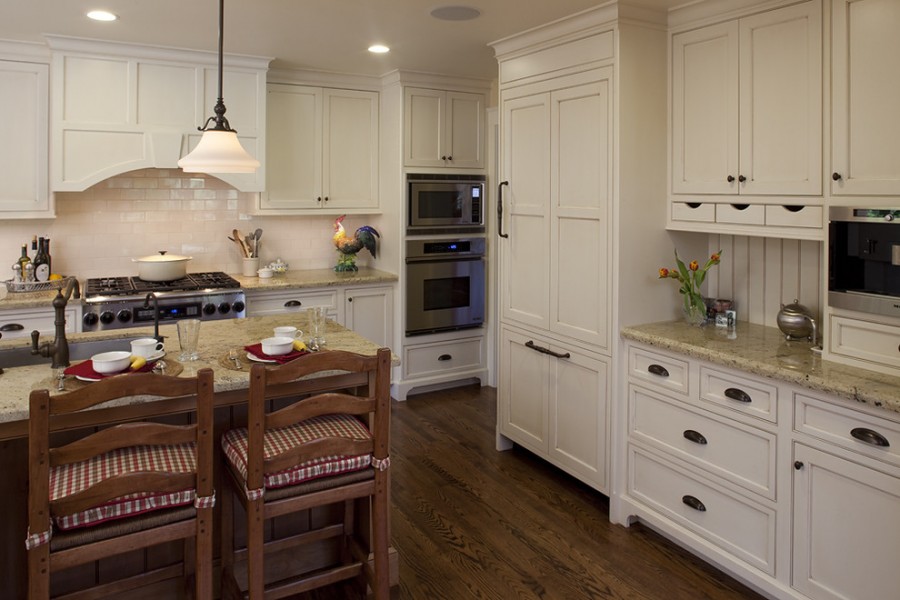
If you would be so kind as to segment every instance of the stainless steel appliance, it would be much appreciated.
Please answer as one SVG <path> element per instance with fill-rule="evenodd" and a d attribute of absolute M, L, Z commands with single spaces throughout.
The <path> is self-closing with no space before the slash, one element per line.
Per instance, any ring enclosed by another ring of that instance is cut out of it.
<path fill-rule="evenodd" d="M 484 233 L 484 203 L 485 177 L 480 175 L 434 174 L 408 174 L 408 212 L 407 231 L 408 235 L 442 233 Z"/>
<path fill-rule="evenodd" d="M 244 317 L 246 304 L 244 293 L 238 281 L 221 272 L 187 274 L 184 278 L 167 282 L 156 282 L 144 281 L 137 277 L 119 277 L 86 279 L 84 292 L 83 331 L 98 331 L 152 325 L 157 312 L 161 323 L 169 322 L 185 318 L 198 318 L 202 320 L 215 320 Z"/>
<path fill-rule="evenodd" d="M 485 241 L 483 237 L 446 240 L 407 240 L 406 245 L 406 336 L 483 326 L 485 312 L 485 270 L 484 265 Z"/>
<path fill-rule="evenodd" d="M 829 215 L 828 300 L 829 306 L 870 313 L 900 317 L 900 209 L 867 209 L 847 207 L 831 207 Z"/>

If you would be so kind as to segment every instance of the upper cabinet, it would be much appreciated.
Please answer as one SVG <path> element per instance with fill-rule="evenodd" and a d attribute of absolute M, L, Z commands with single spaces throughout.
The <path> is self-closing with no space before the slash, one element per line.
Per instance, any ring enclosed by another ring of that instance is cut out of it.
<path fill-rule="evenodd" d="M 0 59 L 0 114 L 6 115 L 0 122 L 0 179 L 0 219 L 21 218 L 44 218 L 53 216 L 53 205 L 48 189 L 48 164 L 47 160 L 48 138 L 47 120 L 49 112 L 48 105 L 48 89 L 49 69 L 46 64 Z"/>
<path fill-rule="evenodd" d="M 53 36 L 46 36 L 52 51 L 51 147 L 50 152 L 51 186 L 54 191 L 81 191 L 100 181 L 116 174 L 147 167 L 176 168 L 178 159 L 191 151 L 202 135 L 198 129 L 212 113 L 218 94 L 218 67 L 217 54 Z M 265 180 L 265 85 L 269 59 L 227 56 L 223 72 L 223 93 L 227 111 L 226 115 L 245 149 L 263 164 L 254 174 L 219 174 L 215 175 L 242 191 L 262 191 Z"/>
<path fill-rule="evenodd" d="M 485 98 L 484 94 L 408 87 L 404 91 L 405 110 L 404 139 L 404 164 L 408 167 L 449 167 L 479 169 L 484 168 L 484 122 Z"/>
<path fill-rule="evenodd" d="M 266 190 L 260 197 L 259 212 L 263 214 L 290 214 L 300 212 L 331 210 L 338 212 L 371 212 L 378 209 L 379 137 L 379 96 L 377 92 L 327 88 L 288 84 L 269 84 L 267 96 L 268 130 L 266 135 L 268 156 Z"/>
<path fill-rule="evenodd" d="M 895 0 L 833 0 L 832 75 L 832 169 L 830 176 L 832 195 L 900 195 L 900 121 L 897 117 L 897 99 L 900 95 L 900 75 L 894 62 L 900 54 L 900 37 L 896 34 L 900 26 L 900 4 Z"/>
<path fill-rule="evenodd" d="M 672 35 L 672 193 L 678 194 L 767 195 L 821 195 L 822 191 L 822 115 L 821 10 L 818 1 L 805 3 Z"/>

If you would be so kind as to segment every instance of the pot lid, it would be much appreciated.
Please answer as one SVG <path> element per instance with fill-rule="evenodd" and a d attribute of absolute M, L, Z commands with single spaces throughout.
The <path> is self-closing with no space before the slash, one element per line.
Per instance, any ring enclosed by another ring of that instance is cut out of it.
<path fill-rule="evenodd" d="M 157 263 L 169 263 L 186 261 L 192 259 L 192 257 L 177 255 L 166 254 L 167 251 L 158 251 L 159 253 L 155 255 L 151 255 L 135 259 L 132 260 L 136 262 Z"/>
<path fill-rule="evenodd" d="M 794 315 L 805 315 L 807 316 L 811 314 L 809 309 L 803 305 L 799 303 L 799 300 L 795 299 L 793 303 L 787 305 L 783 305 L 781 310 L 783 314 Z"/>

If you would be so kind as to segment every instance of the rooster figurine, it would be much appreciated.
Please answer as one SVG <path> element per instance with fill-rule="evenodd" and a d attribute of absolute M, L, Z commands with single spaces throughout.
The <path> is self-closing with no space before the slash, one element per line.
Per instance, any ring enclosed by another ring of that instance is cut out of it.
<path fill-rule="evenodd" d="M 377 244 L 377 238 L 381 236 L 373 227 L 365 225 L 358 228 L 355 233 L 353 238 L 348 237 L 341 222 L 347 215 L 342 215 L 335 219 L 333 240 L 336 248 L 340 254 L 337 265 L 333 269 L 338 272 L 356 272 L 358 268 L 355 263 L 357 253 L 364 248 L 370 252 L 373 258 L 376 258 Z"/>

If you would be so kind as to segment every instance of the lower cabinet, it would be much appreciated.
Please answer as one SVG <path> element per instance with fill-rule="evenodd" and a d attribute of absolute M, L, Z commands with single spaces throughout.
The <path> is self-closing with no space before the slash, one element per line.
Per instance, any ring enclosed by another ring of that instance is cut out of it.
<path fill-rule="evenodd" d="M 600 355 L 521 331 L 503 327 L 501 332 L 498 428 L 501 434 L 604 493 L 608 490 L 607 471 L 609 391 L 608 360 Z"/>
<path fill-rule="evenodd" d="M 393 293 L 391 288 L 385 287 L 364 287 L 362 288 L 347 288 L 343 290 L 344 304 L 344 316 L 343 323 L 348 328 L 383 347 L 392 347 L 393 333 Z"/>
<path fill-rule="evenodd" d="M 55 314 L 53 308 L 26 308 L 22 309 L 14 309 L 0 310 L 0 333 L 4 339 L 11 339 L 29 337 L 34 329 L 39 331 L 42 336 L 53 335 L 55 331 Z M 65 314 L 66 318 L 66 333 L 81 332 L 81 308 L 76 306 L 67 306 Z"/>
<path fill-rule="evenodd" d="M 485 337 L 483 328 L 474 328 L 459 331 L 407 337 L 402 347 L 401 376 L 392 383 L 392 396 L 400 400 L 406 400 L 409 393 L 418 388 L 427 388 L 433 386 L 444 386 L 455 382 L 477 379 L 484 385 L 487 381 L 488 373 L 486 365 Z"/>
<path fill-rule="evenodd" d="M 252 290 L 246 292 L 247 308 L 246 313 L 248 317 L 296 313 L 298 321 L 295 326 L 302 330 L 307 329 L 306 309 L 314 307 L 324 307 L 331 319 L 340 320 L 339 313 L 338 290 L 333 288 L 324 290 L 312 289 L 296 289 L 285 291 L 258 291 Z"/>

